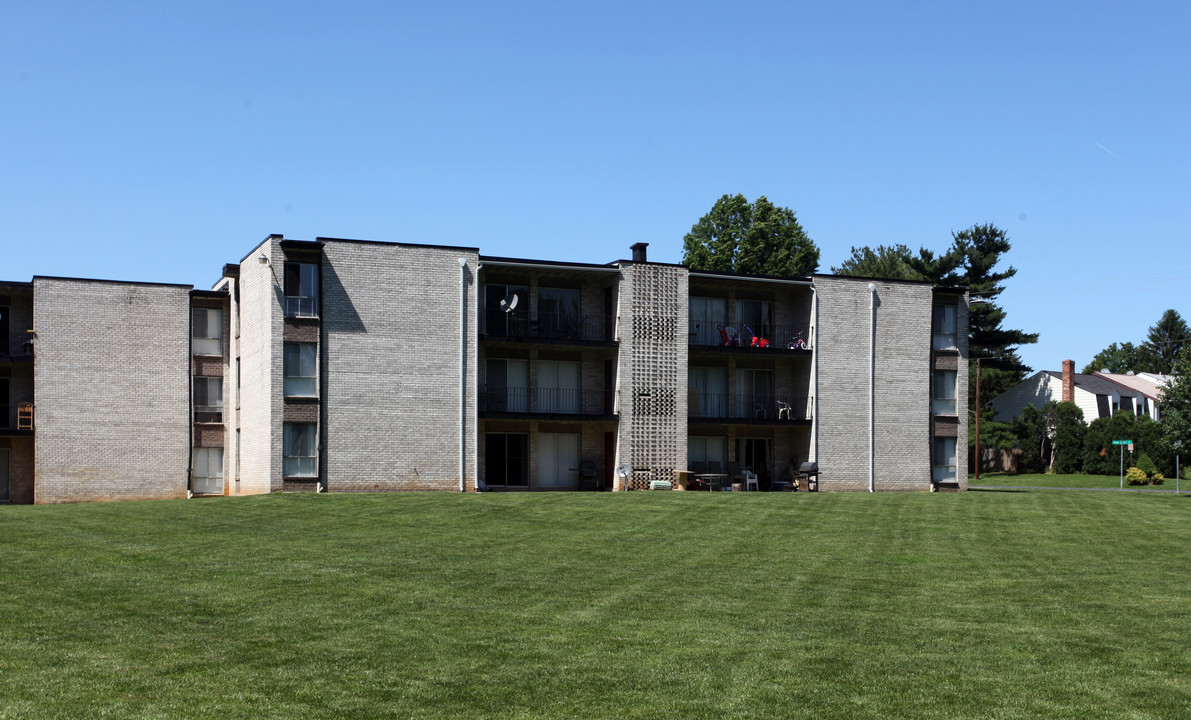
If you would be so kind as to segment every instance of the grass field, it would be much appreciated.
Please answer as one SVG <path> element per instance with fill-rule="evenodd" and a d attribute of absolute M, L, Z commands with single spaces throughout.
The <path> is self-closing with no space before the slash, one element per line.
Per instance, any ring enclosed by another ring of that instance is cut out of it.
<path fill-rule="evenodd" d="M 0 718 L 120 717 L 323 718 L 365 717 L 472 718 L 1184 718 L 1191 707 L 1191 499 L 1174 495 L 985 491 L 953 494 L 806 494 L 738 493 L 277 495 L 251 498 L 0 508 Z"/>
<path fill-rule="evenodd" d="M 1119 475 L 1106 476 L 1081 474 L 1026 474 L 1014 475 L 998 473 L 982 473 L 979 486 L 1004 486 L 1027 487 L 1118 489 L 1122 485 Z M 1126 482 L 1123 487 L 1127 490 L 1168 490 L 1172 492 L 1176 491 L 1176 483 L 1173 477 L 1165 480 L 1162 485 L 1149 485 L 1131 486 Z M 1181 481 L 1178 486 L 1183 493 L 1191 489 L 1191 481 Z"/>

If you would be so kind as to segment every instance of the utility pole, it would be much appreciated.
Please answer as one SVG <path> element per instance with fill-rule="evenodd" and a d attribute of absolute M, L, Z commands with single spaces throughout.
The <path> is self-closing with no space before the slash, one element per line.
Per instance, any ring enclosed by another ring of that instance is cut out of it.
<path fill-rule="evenodd" d="M 994 356 L 996 357 L 978 358 L 976 361 L 976 408 L 975 431 L 975 484 L 979 484 L 981 464 L 980 445 L 980 417 L 981 413 L 980 394 L 980 386 L 981 364 L 982 360 L 1000 360 L 1004 356 Z"/>

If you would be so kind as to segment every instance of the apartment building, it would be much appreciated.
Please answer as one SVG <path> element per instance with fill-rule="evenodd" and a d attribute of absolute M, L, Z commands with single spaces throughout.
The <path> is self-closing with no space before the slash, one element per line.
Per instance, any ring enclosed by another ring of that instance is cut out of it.
<path fill-rule="evenodd" d="M 920 490 L 966 487 L 967 295 L 963 288 L 818 275 L 784 279 L 702 271 L 647 260 L 645 243 L 632 246 L 632 258 L 603 265 L 487 256 L 472 248 L 322 238 L 303 242 L 272 234 L 224 273 L 210 291 L 177 285 L 37 277 L 30 283 L 0 284 L 0 315 L 9 347 L 0 357 L 0 404 L 7 422 L 0 435 L 0 500 L 37 503 L 306 491 L 638 489 L 692 467 L 750 471 L 762 489 L 777 487 L 805 460 L 819 463 L 819 490 Z"/>

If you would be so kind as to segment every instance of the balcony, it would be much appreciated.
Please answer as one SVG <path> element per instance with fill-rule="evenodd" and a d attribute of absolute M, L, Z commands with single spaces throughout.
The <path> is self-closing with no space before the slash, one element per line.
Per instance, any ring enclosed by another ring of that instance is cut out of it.
<path fill-rule="evenodd" d="M 483 338 L 489 340 L 557 344 L 571 344 L 580 345 L 603 344 L 610 345 L 614 343 L 610 328 L 606 327 L 601 316 L 582 316 L 577 318 L 573 315 L 541 312 L 533 320 L 523 313 L 507 313 L 498 308 L 490 308 L 484 311 Z"/>
<path fill-rule="evenodd" d="M 810 351 L 812 347 L 812 330 L 808 325 L 782 325 L 766 324 L 762 327 L 753 327 L 751 331 L 748 326 L 742 324 L 732 325 L 727 322 L 711 322 L 702 321 L 690 324 L 688 346 L 700 348 L 717 348 L 727 351 L 750 352 L 795 351 Z"/>
<path fill-rule="evenodd" d="M 614 418 L 612 390 L 592 389 L 540 388 L 480 386 L 478 401 L 480 413 L 489 416 L 506 416 L 535 415 L 553 417 L 569 417 L 573 419 Z"/>
<path fill-rule="evenodd" d="M 12 361 L 33 361 L 35 348 L 34 337 L 32 333 L 21 331 L 0 334 L 0 356 Z"/>
<path fill-rule="evenodd" d="M 16 403 L 15 408 L 15 422 L 12 414 L 14 406 L 10 404 L 0 404 L 0 434 L 7 435 L 31 435 L 34 428 L 34 405 L 28 401 Z"/>
<path fill-rule="evenodd" d="M 789 422 L 809 422 L 813 415 L 813 398 L 800 396 L 712 393 L 691 391 L 688 402 L 688 419 L 705 419 L 710 422 L 764 424 L 783 424 Z"/>

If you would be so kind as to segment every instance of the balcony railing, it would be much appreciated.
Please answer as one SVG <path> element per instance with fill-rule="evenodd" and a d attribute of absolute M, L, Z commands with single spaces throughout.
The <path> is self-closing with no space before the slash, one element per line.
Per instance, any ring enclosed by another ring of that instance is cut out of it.
<path fill-rule="evenodd" d="M 785 421 L 810 420 L 813 414 L 813 398 L 800 396 L 712 393 L 691 391 L 688 402 L 688 417 L 693 418 L 758 421 L 763 420 Z"/>
<path fill-rule="evenodd" d="M 0 355 L 15 357 L 33 357 L 35 348 L 34 341 L 30 333 L 22 331 L 0 335 Z"/>
<path fill-rule="evenodd" d="M 808 350 L 812 348 L 812 332 L 810 326 L 800 325 L 776 325 L 767 323 L 763 325 L 750 327 L 740 323 L 698 321 L 690 324 L 688 345 L 791 350 Z"/>
<path fill-rule="evenodd" d="M 318 301 L 316 297 L 293 296 L 285 296 L 285 313 L 286 317 L 318 317 Z"/>
<path fill-rule="evenodd" d="M 194 421 L 197 423 L 223 423 L 222 410 L 222 406 L 195 406 L 194 411 Z"/>
<path fill-rule="evenodd" d="M 510 413 L 594 415 L 613 415 L 613 394 L 611 390 L 584 389 L 505 387 L 481 386 L 479 394 L 479 412 Z"/>
<path fill-rule="evenodd" d="M 497 308 L 489 308 L 484 313 L 484 334 L 488 339 L 542 340 L 552 342 L 596 342 L 613 340 L 606 330 L 602 316 L 585 316 L 575 317 L 575 315 L 541 312 L 533 320 L 525 313 L 507 313 Z"/>

